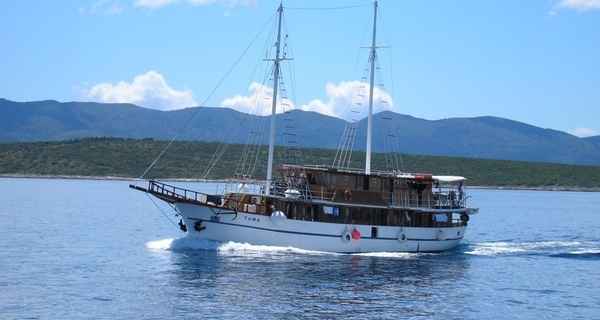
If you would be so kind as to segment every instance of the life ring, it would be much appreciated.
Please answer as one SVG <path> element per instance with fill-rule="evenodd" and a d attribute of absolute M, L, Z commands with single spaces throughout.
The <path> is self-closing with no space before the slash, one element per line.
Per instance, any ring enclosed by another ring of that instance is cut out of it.
<path fill-rule="evenodd" d="M 408 238 L 403 228 L 404 227 L 401 227 L 397 238 L 398 241 L 403 242 L 407 240 Z"/>
<path fill-rule="evenodd" d="M 279 225 L 283 223 L 286 219 L 287 221 L 287 217 L 284 212 L 277 210 L 279 211 L 275 211 L 271 214 L 270 219 L 271 220 L 273 224 Z"/>
<path fill-rule="evenodd" d="M 467 214 L 462 213 L 460 217 L 461 221 L 466 222 L 470 221 L 469 220 L 469 215 Z"/>
<path fill-rule="evenodd" d="M 351 241 L 352 240 L 352 236 L 348 229 L 345 229 L 341 236 L 343 242 L 347 243 Z"/>

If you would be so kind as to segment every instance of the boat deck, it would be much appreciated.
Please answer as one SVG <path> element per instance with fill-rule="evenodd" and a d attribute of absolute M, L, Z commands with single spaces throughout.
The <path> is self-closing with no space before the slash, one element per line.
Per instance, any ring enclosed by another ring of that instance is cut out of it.
<path fill-rule="evenodd" d="M 221 201 L 225 198 L 220 195 L 213 195 L 192 190 L 152 180 L 149 180 L 147 187 L 130 184 L 130 188 L 150 194 L 168 203 L 187 203 L 206 206 L 221 207 Z M 442 213 L 447 212 L 464 212 L 470 214 L 477 213 L 476 209 L 460 207 L 409 206 L 390 205 L 386 206 L 355 203 L 336 202 L 323 199 L 315 199 L 287 198 L 283 196 L 272 195 L 268 196 L 262 195 L 253 195 L 291 202 L 300 202 L 316 204 L 351 207 L 360 207 L 384 209 L 406 209 L 419 212 L 425 212 L 429 213 L 434 212 Z M 227 201 L 235 207 L 239 204 L 243 206 L 245 203 L 236 198 L 227 198 Z M 251 196 L 250 194 L 242 194 Z"/>

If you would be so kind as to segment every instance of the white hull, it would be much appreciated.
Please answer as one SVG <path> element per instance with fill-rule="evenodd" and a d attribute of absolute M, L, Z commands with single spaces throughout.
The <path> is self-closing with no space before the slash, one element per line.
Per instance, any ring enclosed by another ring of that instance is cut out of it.
<path fill-rule="evenodd" d="M 183 203 L 177 203 L 176 207 L 183 217 L 188 232 L 191 238 L 224 242 L 228 241 L 261 245 L 293 247 L 308 250 L 316 251 L 350 253 L 369 252 L 436 252 L 448 250 L 455 248 L 464 236 L 466 227 L 454 227 L 432 228 L 377 226 L 377 238 L 372 238 L 372 226 L 366 225 L 352 225 L 294 220 L 247 213 L 235 212 L 228 210 Z M 360 231 L 360 239 L 344 240 L 342 235 L 354 229 Z M 198 231 L 195 227 L 197 222 L 201 222 L 202 230 Z"/>

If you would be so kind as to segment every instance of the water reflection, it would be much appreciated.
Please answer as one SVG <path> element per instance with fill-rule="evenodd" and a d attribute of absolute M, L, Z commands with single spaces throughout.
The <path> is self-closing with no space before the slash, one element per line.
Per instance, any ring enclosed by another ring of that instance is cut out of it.
<path fill-rule="evenodd" d="M 322 254 L 310 254 L 282 251 L 268 252 L 241 250 L 187 250 L 175 250 L 171 254 L 173 269 L 173 285 L 177 287 L 177 298 L 188 312 L 197 312 L 199 306 L 207 313 L 236 318 L 295 318 L 362 317 L 393 318 L 401 314 L 409 318 L 438 314 L 454 316 L 461 310 L 457 306 L 466 305 L 467 294 L 448 295 L 447 292 L 460 292 L 470 264 L 468 258 L 459 252 L 440 254 L 387 254 L 383 256 Z"/>

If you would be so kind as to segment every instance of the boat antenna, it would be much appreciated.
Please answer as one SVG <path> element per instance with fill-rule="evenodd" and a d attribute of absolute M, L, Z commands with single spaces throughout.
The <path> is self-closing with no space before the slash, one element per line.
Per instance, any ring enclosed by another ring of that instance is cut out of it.
<path fill-rule="evenodd" d="M 366 157 L 365 166 L 365 174 L 369 175 L 371 172 L 371 164 L 372 142 L 372 133 L 373 121 L 372 117 L 373 109 L 373 95 L 374 91 L 375 69 L 376 58 L 377 58 L 376 52 L 377 48 L 376 43 L 376 31 L 377 21 L 378 1 L 376 0 L 374 2 L 374 13 L 373 28 L 371 49 L 370 58 L 370 76 L 369 99 L 368 119 L 367 128 Z"/>
<path fill-rule="evenodd" d="M 270 189 L 272 181 L 273 161 L 274 155 L 275 135 L 277 99 L 280 69 L 280 62 L 286 59 L 281 57 L 280 58 L 281 37 L 281 33 L 283 10 L 283 5 L 281 1 L 277 10 L 278 16 L 278 24 L 275 59 L 266 59 L 274 62 L 272 109 L 270 121 L 270 128 L 269 145 L 267 171 L 265 195 L 270 195 Z"/>

